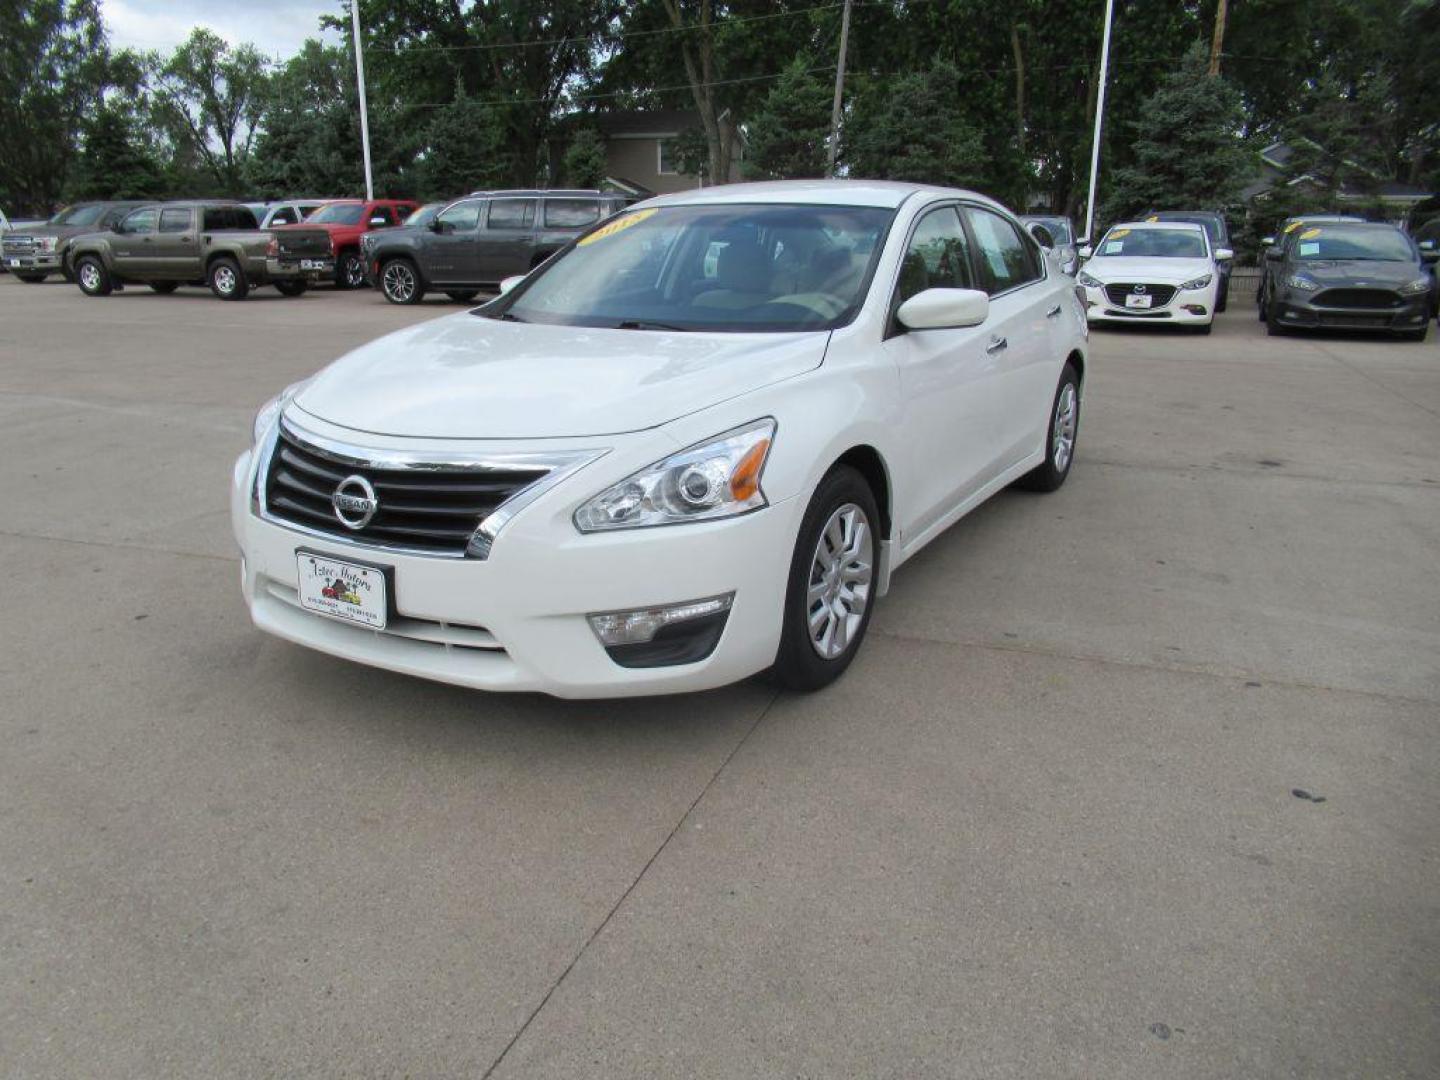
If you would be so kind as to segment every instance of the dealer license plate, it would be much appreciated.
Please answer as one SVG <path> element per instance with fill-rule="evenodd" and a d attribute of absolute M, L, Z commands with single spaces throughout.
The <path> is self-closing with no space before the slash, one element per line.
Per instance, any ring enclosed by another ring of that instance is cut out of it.
<path fill-rule="evenodd" d="M 301 270 L 325 270 L 329 267 L 325 260 L 315 259 L 301 259 Z"/>
<path fill-rule="evenodd" d="M 1125 304 L 1127 308 L 1149 309 L 1152 305 L 1152 297 L 1148 294 L 1127 294 Z"/>
<path fill-rule="evenodd" d="M 345 562 L 312 552 L 297 551 L 299 600 L 304 609 L 376 629 L 383 629 L 386 625 L 388 608 L 386 576 L 381 569 Z"/>
<path fill-rule="evenodd" d="M 10 258 L 6 260 L 7 267 L 18 268 L 23 264 L 20 258 Z"/>

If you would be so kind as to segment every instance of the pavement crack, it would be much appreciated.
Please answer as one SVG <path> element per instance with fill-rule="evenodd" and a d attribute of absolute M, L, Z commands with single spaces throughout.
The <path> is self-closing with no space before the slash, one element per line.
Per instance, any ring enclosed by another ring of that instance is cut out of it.
<path fill-rule="evenodd" d="M 1323 345 L 1317 344 L 1318 350 L 1346 369 L 1368 381 L 1393 397 L 1434 417 L 1440 417 L 1440 412 L 1408 397 L 1368 372 L 1347 360 L 1341 355 Z"/>
<path fill-rule="evenodd" d="M 231 555 L 220 555 L 198 552 L 176 550 L 120 541 L 85 540 L 42 534 L 0 529 L 0 537 L 109 549 L 139 551 L 146 553 L 233 563 L 239 561 L 239 554 Z M 214 512 L 206 512 L 202 517 Z"/>
<path fill-rule="evenodd" d="M 513 1049 L 592 945 L 611 922 L 616 914 L 692 815 L 696 808 L 739 752 L 769 714 L 781 695 L 777 690 L 719 765 L 660 844 L 584 942 L 479 1080 L 488 1080 Z"/>

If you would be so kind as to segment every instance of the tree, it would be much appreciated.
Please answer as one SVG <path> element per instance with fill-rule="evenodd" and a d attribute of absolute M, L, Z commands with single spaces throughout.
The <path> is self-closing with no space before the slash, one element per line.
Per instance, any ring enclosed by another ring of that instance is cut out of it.
<path fill-rule="evenodd" d="M 833 90 L 811 72 L 814 62 L 803 53 L 791 63 L 767 96 L 760 110 L 750 118 L 747 126 L 748 144 L 745 166 L 748 175 L 773 178 L 813 178 L 825 175 L 827 145 Z"/>
<path fill-rule="evenodd" d="M 890 79 L 881 86 L 870 80 L 858 95 L 844 129 L 843 156 L 852 176 L 977 188 L 984 169 L 984 145 L 980 133 L 955 106 L 960 98 L 955 88 L 960 76 L 954 64 L 939 60 L 925 70 Z"/>
<path fill-rule="evenodd" d="M 109 102 L 83 124 L 83 142 L 66 185 L 66 197 L 72 199 L 158 199 L 166 194 L 167 182 L 161 165 L 137 133 L 135 119 L 127 106 L 117 102 Z"/>
<path fill-rule="evenodd" d="M 69 166 L 80 139 L 82 121 L 100 104 L 107 81 L 108 48 L 97 0 L 6 0 L 0 7 L 0 128 L 5 146 L 0 156 L 0 197 L 11 211 L 48 213 L 60 196 Z"/>
<path fill-rule="evenodd" d="M 1157 90 L 1143 103 L 1136 118 L 1123 125 L 1130 137 L 1134 163 L 1113 171 L 1105 212 L 1112 218 L 1124 218 L 1153 207 L 1226 207 L 1237 202 L 1240 189 L 1253 170 L 1253 161 L 1242 136 L 1245 114 L 1239 92 L 1222 77 L 1208 75 L 1208 50 L 1199 40 L 1187 52 L 1178 69 L 1166 75 Z"/>
<path fill-rule="evenodd" d="M 525 171 L 524 148 L 516 146 L 499 112 L 482 102 L 473 101 L 462 92 L 451 104 L 437 110 L 426 130 L 426 142 L 419 168 L 425 197 L 446 198 L 478 189 L 503 187 Z"/>
<path fill-rule="evenodd" d="M 233 48 L 210 30 L 196 26 L 188 39 L 163 63 L 157 57 L 152 75 L 161 118 L 166 122 L 174 139 L 201 160 L 222 192 L 239 195 L 244 183 L 243 170 L 265 108 L 268 86 L 268 63 L 251 44 Z"/>
<path fill-rule="evenodd" d="M 564 155 L 562 169 L 566 183 L 578 188 L 598 188 L 605 181 L 607 165 L 606 150 L 603 138 L 592 128 L 581 128 L 574 133 Z"/>

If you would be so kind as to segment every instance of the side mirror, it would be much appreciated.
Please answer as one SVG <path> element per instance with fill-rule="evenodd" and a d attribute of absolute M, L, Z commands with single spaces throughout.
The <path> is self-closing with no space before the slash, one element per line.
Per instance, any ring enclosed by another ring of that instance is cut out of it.
<path fill-rule="evenodd" d="M 508 293 L 525 280 L 525 275 L 515 275 L 504 279 L 500 282 L 499 293 L 502 296 Z"/>
<path fill-rule="evenodd" d="M 438 218 L 434 218 L 428 223 L 428 227 L 433 233 L 442 234 L 446 232 L 448 228 L 448 223 L 442 221 Z"/>
<path fill-rule="evenodd" d="M 1082 260 L 1087 260 L 1091 258 L 1093 254 L 1093 250 L 1088 242 L 1081 242 L 1077 249 L 1077 255 Z"/>
<path fill-rule="evenodd" d="M 1080 261 L 1079 255 L 1075 255 L 1064 262 L 1061 267 L 1061 272 L 1067 276 L 1073 277 L 1078 273 Z"/>
<path fill-rule="evenodd" d="M 1234 257 L 1234 253 L 1233 249 L 1221 247 L 1214 250 L 1214 258 L 1218 261 L 1231 261 Z"/>
<path fill-rule="evenodd" d="M 988 316 L 989 296 L 980 290 L 945 288 L 925 289 L 902 303 L 896 313 L 897 322 L 911 330 L 920 330 L 970 327 L 982 324 Z"/>

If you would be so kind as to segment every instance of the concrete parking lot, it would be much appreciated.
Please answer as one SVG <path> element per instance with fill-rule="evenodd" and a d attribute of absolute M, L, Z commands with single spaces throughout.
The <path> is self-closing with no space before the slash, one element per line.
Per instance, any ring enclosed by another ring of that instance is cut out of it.
<path fill-rule="evenodd" d="M 830 1077 L 1435 1077 L 1440 1062 L 1440 346 L 1342 338 L 1268 339 L 1244 297 L 1208 337 L 1097 332 L 1074 475 L 1055 496 L 1004 493 L 899 571 L 859 659 L 841 683 L 808 698 L 749 683 L 692 698 L 595 703 L 481 695 L 363 668 L 261 636 L 247 622 L 226 510 L 230 468 L 262 400 L 350 347 L 396 327 L 461 309 L 444 301 L 397 309 L 368 291 L 221 303 L 200 290 L 86 299 L 71 285 L 27 286 L 0 276 L 0 296 L 0 1076 Z"/>

